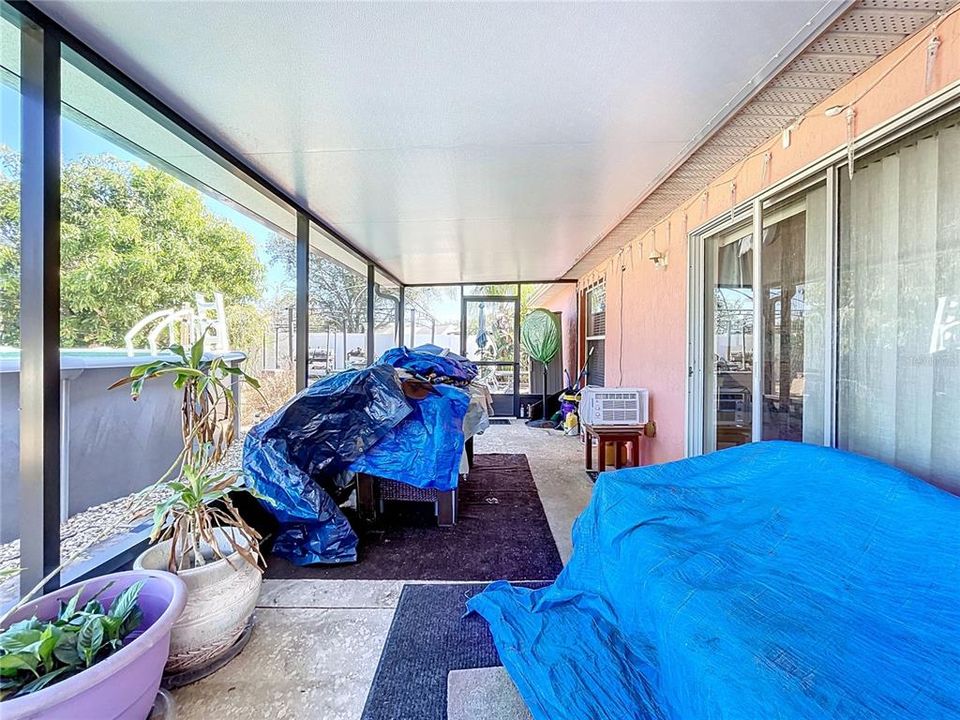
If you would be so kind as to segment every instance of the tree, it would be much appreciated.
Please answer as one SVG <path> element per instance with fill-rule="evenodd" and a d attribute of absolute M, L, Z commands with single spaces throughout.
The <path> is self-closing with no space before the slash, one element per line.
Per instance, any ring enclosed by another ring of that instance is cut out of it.
<path fill-rule="evenodd" d="M 104 156 L 83 156 L 66 164 L 62 169 L 61 234 L 61 347 L 123 346 L 124 335 L 144 314 L 193 302 L 196 291 L 208 296 L 221 291 L 228 305 L 251 304 L 259 297 L 265 269 L 257 257 L 253 239 L 246 233 L 209 211 L 200 192 L 161 170 Z M 0 345 L 19 345 L 19 165 L 15 154 L 5 149 L 0 158 Z"/>
<path fill-rule="evenodd" d="M 346 336 L 351 333 L 361 333 L 365 331 L 367 320 L 367 284 L 366 277 L 331 259 L 317 253 L 311 253 L 309 265 L 309 302 L 311 330 L 316 331 L 328 329 L 342 332 L 346 348 Z M 275 233 L 268 242 L 268 253 L 272 262 L 282 266 L 288 279 L 294 279 L 296 275 L 296 258 L 295 243 Z M 397 320 L 397 305 L 375 295 L 374 312 L 374 328 L 392 327 Z"/>
<path fill-rule="evenodd" d="M 319 317 L 324 323 L 345 333 L 359 333 L 365 330 L 367 310 L 367 290 L 366 277 L 322 255 L 311 252 L 309 262 L 309 306 L 311 316 Z M 288 279 L 294 279 L 296 275 L 296 250 L 294 242 L 275 233 L 268 241 L 268 253 L 272 262 L 282 266 Z"/>

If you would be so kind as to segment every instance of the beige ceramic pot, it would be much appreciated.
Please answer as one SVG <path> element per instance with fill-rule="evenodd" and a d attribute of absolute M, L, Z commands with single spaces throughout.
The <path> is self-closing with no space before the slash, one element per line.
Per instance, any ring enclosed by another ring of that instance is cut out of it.
<path fill-rule="evenodd" d="M 169 659 L 164 670 L 168 673 L 176 673 L 202 667 L 212 663 L 228 652 L 243 632 L 254 611 L 262 583 L 261 572 L 241 557 L 239 553 L 234 552 L 226 557 L 201 566 L 176 573 L 187 587 L 187 600 L 185 609 L 172 628 Z M 136 570 L 166 570 L 170 551 L 170 541 L 164 541 L 151 547 L 139 556 L 133 565 Z M 218 528 L 214 530 L 223 554 L 232 549 L 224 533 L 231 532 L 238 542 L 242 541 L 233 528 Z"/>

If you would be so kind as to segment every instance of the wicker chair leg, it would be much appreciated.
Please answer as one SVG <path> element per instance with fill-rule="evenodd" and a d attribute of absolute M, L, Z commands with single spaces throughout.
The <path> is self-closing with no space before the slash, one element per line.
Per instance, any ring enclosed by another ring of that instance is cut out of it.
<path fill-rule="evenodd" d="M 437 521 L 439 526 L 444 527 L 453 526 L 456 522 L 456 490 L 451 490 L 447 491 L 437 491 Z"/>

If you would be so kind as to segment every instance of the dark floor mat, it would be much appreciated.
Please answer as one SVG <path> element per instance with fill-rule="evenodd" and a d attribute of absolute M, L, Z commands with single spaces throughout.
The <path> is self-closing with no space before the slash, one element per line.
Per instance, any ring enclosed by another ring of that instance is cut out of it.
<path fill-rule="evenodd" d="M 447 675 L 451 670 L 497 666 L 501 664 L 486 622 L 476 614 L 464 617 L 466 600 L 483 589 L 484 584 L 432 585 L 406 585 L 403 589 L 367 700 L 361 720 L 445 720 L 447 707 Z M 526 584 L 538 588 L 542 583 Z"/>
<path fill-rule="evenodd" d="M 267 578 L 430 580 L 554 580 L 560 571 L 562 564 L 526 458 L 523 454 L 476 454 L 474 468 L 460 486 L 458 520 L 454 527 L 437 527 L 432 504 L 390 503 L 377 527 L 362 529 L 358 562 L 352 565 L 299 567 L 280 558 L 268 557 Z"/>

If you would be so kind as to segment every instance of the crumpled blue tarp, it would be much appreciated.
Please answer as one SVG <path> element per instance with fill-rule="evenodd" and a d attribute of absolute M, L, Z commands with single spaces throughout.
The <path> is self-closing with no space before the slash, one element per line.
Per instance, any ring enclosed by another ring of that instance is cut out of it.
<path fill-rule="evenodd" d="M 430 353 L 436 355 L 442 355 L 460 362 L 465 362 L 475 367 L 476 365 L 463 356 L 454 352 L 447 348 L 442 347 L 432 343 L 423 343 L 413 348 L 414 351 Z"/>
<path fill-rule="evenodd" d="M 449 490 L 457 487 L 459 479 L 459 466 L 464 447 L 463 421 L 470 402 L 469 394 L 465 391 L 449 385 L 434 385 L 435 392 L 419 400 L 410 400 L 414 411 L 376 444 L 351 463 L 349 470 L 404 482 L 417 487 Z"/>
<path fill-rule="evenodd" d="M 446 379 L 465 384 L 473 380 L 477 374 L 477 368 L 475 364 L 454 354 L 441 355 L 426 349 L 410 349 L 404 346 L 388 349 L 377 361 L 377 364 L 402 368 L 428 379 Z"/>
<path fill-rule="evenodd" d="M 252 428 L 245 439 L 243 465 L 247 484 L 260 494 L 262 503 L 281 524 L 273 545 L 273 553 L 299 564 L 354 562 L 356 558 L 357 537 L 335 501 L 322 486 L 378 442 L 413 411 L 403 392 L 395 371 L 387 366 L 373 366 L 362 370 L 349 370 L 321 379 L 298 394 L 268 419 Z"/>
<path fill-rule="evenodd" d="M 796 443 L 767 441 L 668 464 L 601 474 L 590 504 L 574 525 L 574 556 L 552 587 L 532 591 L 497 582 L 467 604 L 488 620 L 502 660 L 537 720 L 717 719 L 721 718 L 921 720 L 960 718 L 960 499 L 884 464 L 844 452 Z"/>

